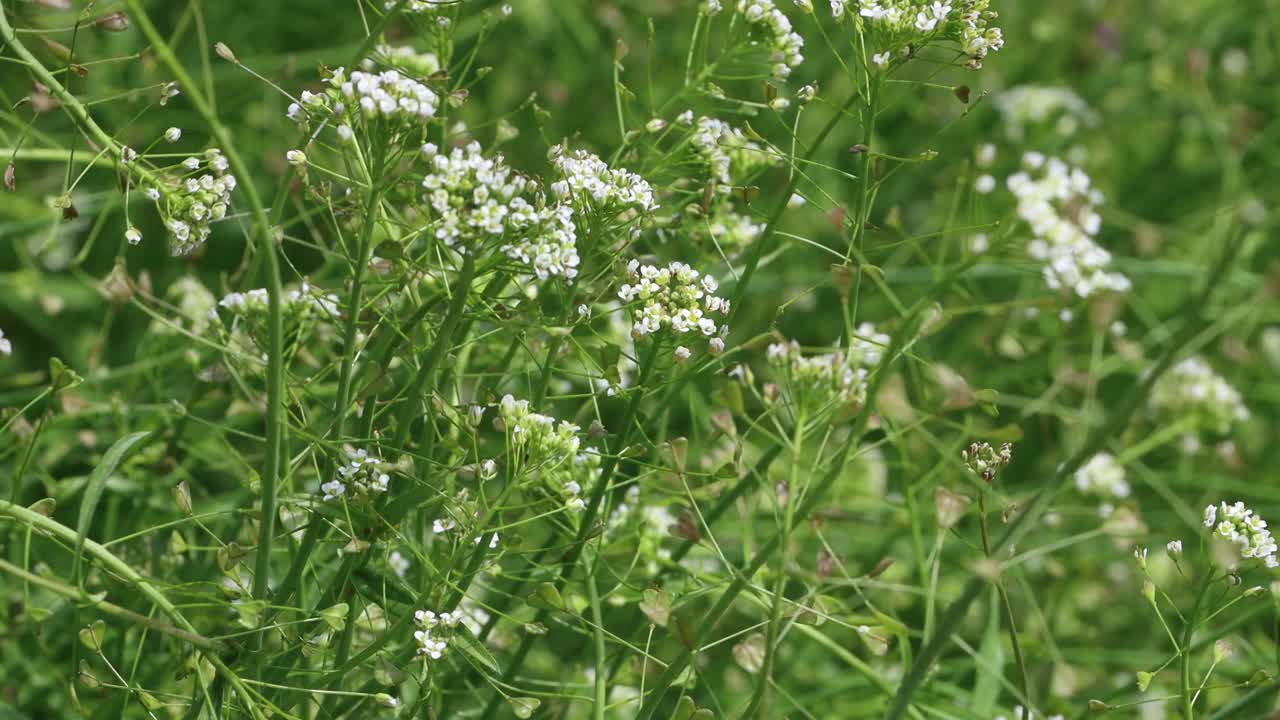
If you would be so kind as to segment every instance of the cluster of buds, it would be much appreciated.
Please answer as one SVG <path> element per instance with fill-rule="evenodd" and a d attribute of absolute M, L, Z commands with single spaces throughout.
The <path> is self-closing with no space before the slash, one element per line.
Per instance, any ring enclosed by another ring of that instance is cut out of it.
<path fill-rule="evenodd" d="M 565 421 L 556 421 L 553 417 L 532 411 L 527 400 L 517 400 L 510 394 L 503 396 L 499 404 L 499 415 L 497 421 L 502 429 L 506 431 L 513 445 L 532 463 L 546 463 L 552 465 L 575 458 L 581 445 L 579 426 Z"/>
<path fill-rule="evenodd" d="M 300 287 L 287 291 L 282 299 L 282 309 L 286 319 L 299 321 L 320 317 L 327 319 L 335 319 L 340 315 L 339 299 L 335 294 L 319 292 L 304 280 Z M 236 316 L 250 317 L 262 315 L 266 312 L 269 298 L 268 292 L 264 287 L 241 292 L 231 292 L 218 301 L 217 306 Z M 210 319 L 218 318 L 217 308 L 210 307 L 208 311 Z"/>
<path fill-rule="evenodd" d="M 305 125 L 314 120 L 323 120 L 334 125 L 341 141 L 347 142 L 353 137 L 353 128 L 363 128 L 375 123 L 382 127 L 412 135 L 426 132 L 425 124 L 435 116 L 438 105 L 438 96 L 423 83 L 396 69 L 389 69 L 379 72 L 352 71 L 349 76 L 345 68 L 339 67 L 331 72 L 325 81 L 327 86 L 321 93 L 302 92 L 298 102 L 290 104 L 287 114 L 290 119 Z"/>
<path fill-rule="evenodd" d="M 439 614 L 429 610 L 417 610 L 414 617 L 420 629 L 414 632 L 414 637 L 418 644 L 417 654 L 435 660 L 440 659 L 448 647 L 447 639 L 442 634 L 456 627 L 463 619 L 461 612 L 443 612 Z"/>
<path fill-rule="evenodd" d="M 766 152 L 759 144 L 751 140 L 740 130 L 717 118 L 702 116 L 697 119 L 690 140 L 695 150 L 707 165 L 712 179 L 718 184 L 717 191 L 726 194 L 732 192 L 732 186 L 745 181 L 747 177 L 758 171 L 778 163 L 779 158 Z M 692 113 L 686 113 L 678 119 L 683 123 L 692 123 Z"/>
<path fill-rule="evenodd" d="M 989 9 L 990 0 L 864 0 L 857 4 L 849 0 L 831 0 L 831 12 L 838 21 L 845 17 L 850 5 L 857 5 L 857 13 L 874 33 L 876 44 L 881 47 L 906 50 L 940 40 L 955 42 L 968 59 L 967 68 L 980 69 L 983 61 L 989 53 L 998 51 L 1005 45 L 1001 28 L 991 26 L 991 22 L 997 18 L 997 13 Z M 882 55 L 890 55 L 888 49 Z"/>
<path fill-rule="evenodd" d="M 437 56 L 433 53 L 420 53 L 408 46 L 392 46 L 384 44 L 379 44 L 375 46 L 373 54 L 361 62 L 362 69 L 372 72 L 380 66 L 398 70 L 415 77 L 428 77 L 440 70 L 440 64 Z"/>
<path fill-rule="evenodd" d="M 679 334 L 697 332 L 709 339 L 711 351 L 718 352 L 723 350 L 723 337 L 728 331 L 727 325 L 718 325 L 711 315 L 718 314 L 729 315 L 730 301 L 714 295 L 719 285 L 712 276 L 702 274 L 683 263 L 673 262 L 664 267 L 642 264 L 636 260 L 631 260 L 627 269 L 632 282 L 623 284 L 617 294 L 623 302 L 635 304 L 632 334 L 640 337 L 668 328 Z"/>
<path fill-rule="evenodd" d="M 1280 566 L 1276 559 L 1277 545 L 1264 520 L 1240 502 L 1229 505 L 1225 501 L 1217 505 L 1209 505 L 1204 510 L 1204 526 L 1211 529 L 1214 536 L 1224 539 L 1236 547 L 1243 559 L 1261 559 L 1267 568 L 1275 568 Z"/>
<path fill-rule="evenodd" d="M 782 370 L 786 380 L 785 387 L 793 402 L 801 402 L 812 399 L 821 404 L 860 405 L 865 401 L 867 386 L 868 368 L 859 364 L 858 359 L 839 351 L 808 356 L 804 355 L 798 342 L 792 341 L 772 344 L 767 348 L 767 358 L 770 365 Z"/>
<path fill-rule="evenodd" d="M 791 74 L 792 70 L 803 62 L 804 39 L 793 30 L 792 24 L 785 14 L 777 8 L 773 0 L 738 0 L 737 9 L 747 21 L 763 38 L 760 43 L 769 54 L 772 76 L 777 80 L 784 80 Z"/>
<path fill-rule="evenodd" d="M 993 482 L 999 469 L 1009 463 L 1011 459 L 1012 447 L 1011 443 L 1003 443 L 998 451 L 986 442 L 974 442 L 969 447 L 962 451 L 962 457 L 967 467 L 985 481 L 989 483 Z"/>
<path fill-rule="evenodd" d="M 170 251 L 173 256 L 186 255 L 203 245 L 211 233 L 211 224 L 224 218 L 230 206 L 231 194 L 238 184 L 235 176 L 228 172 L 229 163 L 219 149 L 211 148 L 202 155 L 189 157 L 180 164 L 185 174 L 181 179 L 170 175 L 151 175 L 147 177 L 154 183 L 144 188 L 143 193 L 154 202 L 170 235 Z M 129 239 L 134 244 L 142 237 L 134 230 Z"/>
<path fill-rule="evenodd" d="M 358 450 L 347 448 L 346 453 L 348 461 L 339 466 L 336 477 L 321 485 L 323 500 L 328 501 L 346 496 L 359 500 L 366 500 L 373 495 L 383 493 L 388 490 L 389 475 L 385 472 L 386 465 L 382 459 L 368 454 L 363 448 Z"/>
<path fill-rule="evenodd" d="M 554 485 L 558 484 L 567 509 L 573 512 L 582 512 L 587 505 L 581 495 L 584 486 L 594 486 L 599 480 L 602 474 L 601 465 L 601 456 L 595 448 L 589 447 L 582 452 L 576 455 L 572 463 L 564 463 L 557 466 L 547 473 L 547 480 Z"/>

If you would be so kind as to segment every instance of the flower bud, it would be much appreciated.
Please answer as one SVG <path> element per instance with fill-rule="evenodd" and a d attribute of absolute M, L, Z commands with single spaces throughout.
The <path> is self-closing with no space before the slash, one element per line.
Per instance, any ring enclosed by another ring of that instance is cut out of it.
<path fill-rule="evenodd" d="M 217 42 L 214 47 L 216 54 L 222 59 L 239 65 L 239 62 L 235 55 L 232 51 L 225 43 Z"/>

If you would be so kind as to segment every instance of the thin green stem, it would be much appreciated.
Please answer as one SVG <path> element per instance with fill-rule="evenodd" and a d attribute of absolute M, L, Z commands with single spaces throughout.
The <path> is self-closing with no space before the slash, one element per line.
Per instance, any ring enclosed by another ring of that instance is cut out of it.
<path fill-rule="evenodd" d="M 1183 630 L 1182 640 L 1179 647 L 1180 661 L 1180 692 L 1183 708 L 1183 720 L 1194 720 L 1194 706 L 1196 697 L 1191 679 L 1192 651 L 1192 642 L 1195 629 L 1198 623 L 1200 609 L 1204 598 L 1213 580 L 1213 572 L 1208 572 L 1205 576 L 1199 586 L 1194 604 L 1186 617 Z"/>
<path fill-rule="evenodd" d="M 160 61 L 173 75 L 193 106 L 205 121 L 233 170 L 240 179 L 254 223 L 259 252 L 266 265 L 267 315 L 267 348 L 266 456 L 260 484 L 261 495 L 258 539 L 252 589 L 254 598 L 265 599 L 268 595 L 268 583 L 276 520 L 276 498 L 279 481 L 281 454 L 286 429 L 283 416 L 284 366 L 281 273 L 272 226 L 248 165 L 241 158 L 226 127 L 222 124 L 200 85 L 194 81 L 149 18 L 140 0 L 127 0 L 131 17 L 148 40 Z"/>

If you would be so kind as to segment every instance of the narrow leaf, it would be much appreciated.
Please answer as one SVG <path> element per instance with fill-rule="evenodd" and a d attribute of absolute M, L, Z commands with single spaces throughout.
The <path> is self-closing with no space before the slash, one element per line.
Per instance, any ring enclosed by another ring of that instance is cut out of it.
<path fill-rule="evenodd" d="M 101 462 L 94 468 L 89 478 L 81 505 L 77 526 L 77 538 L 74 559 L 74 576 L 78 586 L 81 582 L 81 562 L 84 543 L 107 480 L 116 470 L 129 451 L 139 442 L 148 436 L 150 432 L 136 432 L 123 437 L 110 447 L 104 455 Z"/>

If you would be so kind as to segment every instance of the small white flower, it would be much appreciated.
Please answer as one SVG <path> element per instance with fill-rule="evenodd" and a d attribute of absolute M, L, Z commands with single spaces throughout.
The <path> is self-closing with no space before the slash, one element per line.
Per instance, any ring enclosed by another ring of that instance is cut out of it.
<path fill-rule="evenodd" d="M 136 245 L 140 243 L 142 239 L 142 234 L 136 227 L 130 226 L 125 233 L 125 237 L 128 243 L 132 245 Z"/>
<path fill-rule="evenodd" d="M 983 143 L 976 148 L 975 155 L 975 163 L 978 167 L 985 168 L 991 166 L 996 159 L 997 149 L 995 145 L 991 143 Z"/>
<path fill-rule="evenodd" d="M 1174 556 L 1181 555 L 1183 551 L 1183 544 L 1181 540 L 1173 540 L 1166 544 L 1166 548 L 1168 554 Z"/>
<path fill-rule="evenodd" d="M 982 174 L 975 180 L 975 191 L 981 194 L 990 194 L 996 187 L 996 180 L 991 174 Z"/>
<path fill-rule="evenodd" d="M 352 140 L 353 134 L 352 128 L 349 125 L 341 124 L 336 127 L 336 132 L 339 138 L 342 143 L 348 143 Z"/>
<path fill-rule="evenodd" d="M 399 551 L 393 551 L 388 559 L 388 564 L 395 574 L 402 578 L 405 576 L 410 566 L 410 561 L 402 555 Z"/>
<path fill-rule="evenodd" d="M 133 149 L 127 146 L 123 146 L 121 150 L 121 162 L 127 164 L 133 162 L 138 157 L 138 153 Z"/>
<path fill-rule="evenodd" d="M 307 164 L 307 157 L 302 151 L 294 149 L 287 151 L 286 156 L 287 161 L 292 165 L 297 166 L 301 166 Z"/>
<path fill-rule="evenodd" d="M 885 51 L 883 52 L 875 53 L 872 57 L 872 61 L 875 66 L 883 68 L 888 65 L 892 57 L 890 52 Z"/>
<path fill-rule="evenodd" d="M 443 534 L 456 528 L 456 522 L 450 518 L 438 518 L 433 521 L 432 529 L 435 534 Z"/>
<path fill-rule="evenodd" d="M 1139 567 L 1145 570 L 1147 563 L 1147 558 L 1148 552 L 1146 548 L 1137 545 L 1134 550 L 1134 555 Z"/>
<path fill-rule="evenodd" d="M 193 156 L 184 160 L 182 164 L 184 168 L 193 171 L 198 170 L 200 166 L 200 158 Z"/>
<path fill-rule="evenodd" d="M 681 346 L 677 346 L 674 351 L 673 355 L 676 362 L 683 362 L 689 359 L 691 352 L 687 347 Z"/>
<path fill-rule="evenodd" d="M 164 139 L 170 143 L 175 143 L 179 141 L 181 137 L 181 130 L 176 127 L 169 127 L 164 134 Z"/>

